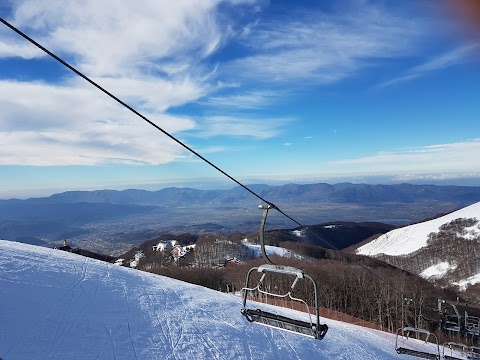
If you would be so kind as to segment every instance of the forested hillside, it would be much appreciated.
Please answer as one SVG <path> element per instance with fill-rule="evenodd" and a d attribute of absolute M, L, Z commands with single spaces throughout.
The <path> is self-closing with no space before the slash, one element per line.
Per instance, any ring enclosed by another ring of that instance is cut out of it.
<path fill-rule="evenodd" d="M 395 331 L 403 321 L 400 304 L 405 296 L 416 299 L 415 304 L 410 307 L 405 315 L 411 323 L 434 329 L 439 326 L 440 314 L 435 312 L 435 306 L 438 298 L 455 298 L 454 294 L 435 288 L 432 284 L 418 276 L 401 270 L 378 260 L 352 254 L 347 255 L 337 251 L 297 242 L 280 242 L 279 245 L 289 252 L 281 251 L 272 252 L 270 256 L 275 263 L 293 266 L 303 270 L 316 280 L 320 296 L 320 305 L 325 308 L 341 312 L 377 325 L 384 330 Z M 143 270 L 197 284 L 221 291 L 235 292 L 245 286 L 245 280 L 248 270 L 265 262 L 262 258 L 257 260 L 247 244 L 256 241 L 255 236 L 248 240 L 238 236 L 229 237 L 225 236 L 202 235 L 195 239 L 196 245 L 176 267 L 170 250 L 160 252 L 152 250 L 151 246 L 163 240 L 160 238 L 150 241 L 122 256 L 127 259 L 131 257 L 140 250 L 146 255 L 140 261 L 137 268 Z M 312 294 L 306 287 L 300 292 L 295 292 L 299 297 L 307 299 L 308 303 L 313 304 Z M 194 239 L 183 238 L 182 244 L 186 244 Z M 274 253 L 283 254 L 288 257 L 277 257 Z M 287 285 L 278 282 L 275 287 Z M 227 261 L 234 258 L 239 261 Z M 267 251 L 274 251 L 270 247 Z"/>
<path fill-rule="evenodd" d="M 403 269 L 416 273 L 433 280 L 444 286 L 458 284 L 463 280 L 479 272 L 480 272 L 480 237 L 477 232 L 470 230 L 473 228 L 480 228 L 480 222 L 475 218 L 459 218 L 441 226 L 438 232 L 433 232 L 428 235 L 427 246 L 424 247 L 410 254 L 397 256 L 380 255 L 378 258 Z"/>
<path fill-rule="evenodd" d="M 457 292 L 462 292 L 471 301 L 480 301 L 480 294 L 478 290 L 480 282 L 480 203 L 476 203 L 443 216 L 433 219 L 393 230 L 382 235 L 368 243 L 361 246 L 357 249 L 357 253 L 375 257 L 403 269 L 417 274 L 442 287 L 451 287 Z"/>

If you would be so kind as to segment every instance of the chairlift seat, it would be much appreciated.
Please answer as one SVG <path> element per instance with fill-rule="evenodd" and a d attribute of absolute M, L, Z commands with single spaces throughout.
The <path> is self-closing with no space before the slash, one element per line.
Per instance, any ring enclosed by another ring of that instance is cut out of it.
<path fill-rule="evenodd" d="M 427 359 L 437 360 L 441 358 L 436 354 L 429 353 L 400 347 L 396 349 L 397 353 L 399 354 L 403 354 L 417 357 Z"/>
<path fill-rule="evenodd" d="M 463 358 L 459 358 L 454 356 L 446 355 L 442 358 L 445 360 L 463 360 Z"/>
<path fill-rule="evenodd" d="M 395 349 L 398 354 L 401 354 L 413 356 L 426 359 L 439 360 L 440 358 L 440 349 L 437 337 L 426 329 L 411 327 L 404 327 L 397 330 L 396 336 L 396 340 Z M 411 333 L 415 333 L 420 334 L 425 336 L 424 342 L 428 344 L 428 339 L 431 335 L 434 339 L 436 343 L 431 343 L 431 345 L 435 345 L 437 350 L 435 353 L 417 350 L 403 347 L 404 346 L 399 346 L 399 338 L 403 337 L 406 332 L 408 338 Z"/>
<path fill-rule="evenodd" d="M 256 322 L 263 325 L 281 329 L 317 339 L 323 339 L 328 330 L 328 325 L 323 324 L 317 329 L 315 324 L 314 324 L 296 319 L 292 319 L 281 315 L 272 313 L 258 309 L 244 309 L 242 312 L 246 317 L 249 322 Z"/>

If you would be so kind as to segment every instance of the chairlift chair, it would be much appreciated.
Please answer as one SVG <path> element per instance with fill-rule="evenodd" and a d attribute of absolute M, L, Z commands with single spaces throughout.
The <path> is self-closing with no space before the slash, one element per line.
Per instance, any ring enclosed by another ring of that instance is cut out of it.
<path fill-rule="evenodd" d="M 403 354 L 426 359 L 439 360 L 440 358 L 440 349 L 437 337 L 425 329 L 410 327 L 404 327 L 398 329 L 396 333 L 396 338 L 395 349 L 398 354 Z M 405 346 L 407 341 L 412 333 L 425 336 L 425 344 L 430 344 L 436 351 L 426 351 L 418 350 Z M 428 340 L 431 336 L 435 341 L 434 343 L 428 343 Z"/>
<path fill-rule="evenodd" d="M 467 359 L 472 360 L 480 360 L 480 347 L 472 346 L 471 346 L 468 348 Z"/>
<path fill-rule="evenodd" d="M 462 331 L 463 323 L 463 318 L 460 314 L 457 308 L 458 302 L 454 302 L 445 300 L 438 299 L 438 310 L 442 317 L 441 325 L 442 331 L 459 335 Z M 446 304 L 450 305 L 454 313 L 447 313 L 447 308 L 442 307 Z"/>
<path fill-rule="evenodd" d="M 462 328 L 462 322 L 463 318 L 459 315 L 444 315 L 444 317 L 443 330 L 447 332 L 460 333 Z"/>
<path fill-rule="evenodd" d="M 452 342 L 448 342 L 443 345 L 443 359 L 446 360 L 463 360 L 465 355 L 466 357 L 469 352 L 469 348 L 467 345 L 459 343 Z"/>
<path fill-rule="evenodd" d="M 272 205 L 267 205 L 258 207 L 264 210 L 260 228 L 260 237 L 261 249 L 263 256 L 269 263 L 250 269 L 247 275 L 245 286 L 242 290 L 243 300 L 243 305 L 241 312 L 248 321 L 298 334 L 320 340 L 324 337 L 328 330 L 327 324 L 320 324 L 320 320 L 317 287 L 313 278 L 299 269 L 289 266 L 275 265 L 269 258 L 265 250 L 264 233 L 264 228 L 269 209 Z M 308 315 L 309 321 L 295 319 L 256 308 L 247 307 L 247 302 L 248 294 L 256 293 L 275 298 L 289 300 L 298 303 L 303 304 Z M 312 311 L 305 300 L 294 296 L 294 292 L 295 288 L 302 279 L 312 284 L 314 294 L 314 310 Z M 266 286 L 267 279 L 271 279 L 273 274 L 278 274 L 291 282 L 289 289 L 285 293 L 273 291 Z M 250 285 L 251 280 L 251 276 L 255 271 L 261 274 L 260 278 L 254 286 Z"/>
<path fill-rule="evenodd" d="M 460 307 L 468 309 L 480 309 L 478 305 L 464 303 L 459 301 L 457 297 L 457 301 L 438 300 L 438 309 L 442 316 L 442 330 L 456 332 L 462 336 L 473 337 L 480 337 L 480 318 L 478 316 L 472 316 L 466 309 L 463 316 L 461 316 L 457 308 Z M 449 304 L 452 308 L 455 314 L 446 314 L 442 312 L 442 304 Z"/>
<path fill-rule="evenodd" d="M 473 316 L 469 316 L 466 312 L 465 317 L 465 331 L 467 335 L 474 336 L 480 336 L 480 318 Z"/>

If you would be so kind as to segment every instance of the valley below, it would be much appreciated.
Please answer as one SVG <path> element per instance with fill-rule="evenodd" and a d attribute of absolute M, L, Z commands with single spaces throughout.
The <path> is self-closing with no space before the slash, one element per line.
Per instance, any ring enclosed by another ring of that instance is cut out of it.
<path fill-rule="evenodd" d="M 153 192 L 140 190 L 76 192 L 56 194 L 50 197 L 22 200 L 0 200 L 0 239 L 40 244 L 51 247 L 61 245 L 66 238 L 70 245 L 111 255 L 117 255 L 145 241 L 161 235 L 187 233 L 195 234 L 210 233 L 257 233 L 263 211 L 258 209 L 260 201 L 243 190 L 236 188 L 229 190 L 202 190 L 175 188 L 169 188 Z M 457 210 L 480 199 L 480 188 L 475 187 L 445 186 L 399 185 L 329 184 L 291 185 L 279 186 L 253 185 L 253 189 L 275 204 L 284 212 L 304 226 L 340 221 L 357 222 L 375 222 L 403 226 Z M 299 226 L 275 210 L 269 212 L 266 229 L 292 229 Z"/>

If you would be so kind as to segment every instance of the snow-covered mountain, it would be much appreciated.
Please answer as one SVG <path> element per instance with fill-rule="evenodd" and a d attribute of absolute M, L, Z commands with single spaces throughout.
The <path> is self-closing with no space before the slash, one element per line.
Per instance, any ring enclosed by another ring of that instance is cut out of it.
<path fill-rule="evenodd" d="M 381 258 L 386 261 L 402 268 L 419 274 L 425 278 L 435 280 L 445 278 L 447 283 L 451 285 L 457 285 L 463 288 L 480 282 L 480 202 L 432 220 L 396 229 L 382 235 L 357 249 L 357 254 Z"/>
<path fill-rule="evenodd" d="M 168 278 L 114 265 L 62 251 L 0 240 L 0 358 L 5 360 L 30 359 L 113 359 L 117 360 L 146 359 L 365 359 L 403 359 L 394 351 L 395 341 L 394 335 L 326 319 L 321 320 L 331 328 L 324 340 L 320 341 L 247 322 L 240 313 L 241 298 Z M 292 317 L 303 318 L 305 314 L 285 309 L 276 308 L 277 312 Z M 419 341 L 418 346 L 426 346 Z"/>

